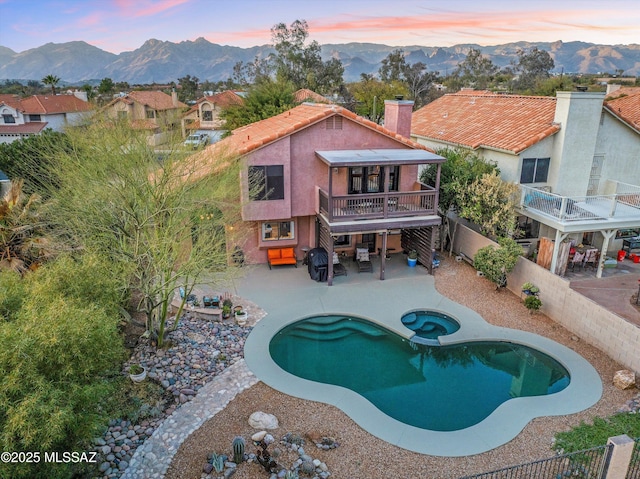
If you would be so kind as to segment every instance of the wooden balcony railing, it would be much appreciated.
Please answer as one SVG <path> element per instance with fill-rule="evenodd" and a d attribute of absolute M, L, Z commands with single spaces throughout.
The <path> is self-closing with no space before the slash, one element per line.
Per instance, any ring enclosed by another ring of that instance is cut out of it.
<path fill-rule="evenodd" d="M 355 220 L 370 219 L 398 218 L 403 217 L 433 215 L 437 214 L 436 193 L 434 189 L 419 191 L 396 192 L 335 196 L 329 196 L 325 190 L 319 190 L 319 200 L 320 212 L 326 216 L 330 222 L 351 221 Z"/>

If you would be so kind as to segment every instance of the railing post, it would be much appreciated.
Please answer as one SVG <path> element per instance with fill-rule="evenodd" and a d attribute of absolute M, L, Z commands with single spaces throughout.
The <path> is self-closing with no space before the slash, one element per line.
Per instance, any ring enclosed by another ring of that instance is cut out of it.
<path fill-rule="evenodd" d="M 561 201 L 560 218 L 561 220 L 565 219 L 567 213 L 566 211 L 567 203 L 567 199 L 569 199 L 565 196 L 563 196 Z"/>
<path fill-rule="evenodd" d="M 612 196 L 612 203 L 609 215 L 610 219 L 612 217 L 614 217 L 617 205 L 617 201 L 618 195 L 616 194 Z"/>
<path fill-rule="evenodd" d="M 633 439 L 626 435 L 622 435 L 609 438 L 607 444 L 613 445 L 606 460 L 604 475 L 601 479 L 625 479 L 626 477 L 633 453 L 635 443 Z"/>

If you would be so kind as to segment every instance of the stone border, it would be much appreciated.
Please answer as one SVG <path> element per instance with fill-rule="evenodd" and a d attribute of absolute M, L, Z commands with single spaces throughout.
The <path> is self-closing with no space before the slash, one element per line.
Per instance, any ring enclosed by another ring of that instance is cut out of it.
<path fill-rule="evenodd" d="M 183 405 L 167 418 L 163 422 L 156 430 L 136 451 L 122 477 L 124 479 L 163 478 L 178 449 L 187 437 L 202 426 L 204 422 L 211 418 L 221 411 L 241 392 L 256 384 L 258 380 L 247 368 L 245 361 L 241 359 L 229 367 L 221 374 L 213 379 L 200 389 L 194 399 L 188 403 Z"/>

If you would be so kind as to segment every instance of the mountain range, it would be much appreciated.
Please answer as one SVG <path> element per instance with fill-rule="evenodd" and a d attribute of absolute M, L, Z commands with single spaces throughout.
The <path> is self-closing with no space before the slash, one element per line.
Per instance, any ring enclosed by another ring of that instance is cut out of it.
<path fill-rule="evenodd" d="M 199 80 L 220 81 L 232 77 L 234 65 L 239 61 L 252 62 L 256 57 L 264 58 L 275 50 L 269 45 L 244 48 L 214 44 L 201 37 L 194 41 L 171 42 L 150 39 L 136 50 L 115 54 L 102 50 L 83 41 L 75 41 L 56 44 L 50 43 L 18 53 L 0 45 L 0 79 L 25 80 L 40 80 L 49 74 L 58 76 L 64 84 L 96 83 L 106 76 L 116 82 L 125 81 L 131 84 L 168 83 L 186 75 L 196 76 Z M 359 80 L 362 73 L 376 74 L 383 60 L 392 50 L 403 49 L 408 63 L 425 62 L 429 71 L 437 71 L 444 75 L 451 72 L 466 56 L 470 48 L 478 49 L 500 68 L 517 60 L 517 50 L 535 48 L 549 52 L 555 63 L 554 71 L 569 73 L 591 73 L 624 71 L 624 75 L 640 75 L 640 45 L 601 45 L 583 42 L 520 42 L 491 46 L 464 44 L 447 47 L 406 46 L 401 47 L 370 43 L 324 44 L 320 47 L 324 61 L 332 57 L 340 59 L 345 69 L 344 78 L 347 82 Z"/>

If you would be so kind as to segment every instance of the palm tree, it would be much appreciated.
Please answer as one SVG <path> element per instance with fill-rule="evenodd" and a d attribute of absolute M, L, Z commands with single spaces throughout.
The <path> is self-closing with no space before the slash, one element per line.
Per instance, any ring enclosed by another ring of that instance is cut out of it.
<path fill-rule="evenodd" d="M 52 89 L 52 94 L 55 95 L 56 93 L 56 87 L 60 81 L 60 78 L 54 75 L 50 74 L 42 78 L 42 82 L 46 85 L 50 85 Z"/>

